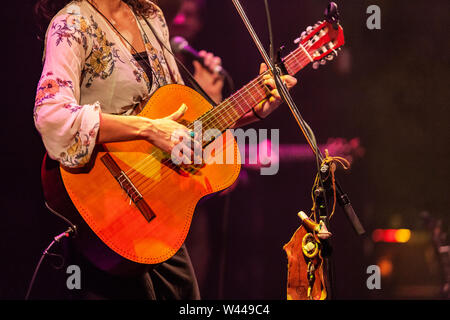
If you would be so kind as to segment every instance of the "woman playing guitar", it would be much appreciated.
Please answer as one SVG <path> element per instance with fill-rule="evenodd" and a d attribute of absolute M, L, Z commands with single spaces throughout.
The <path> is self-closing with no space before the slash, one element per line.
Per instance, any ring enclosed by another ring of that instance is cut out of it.
<path fill-rule="evenodd" d="M 144 104 L 157 89 L 166 85 L 183 82 L 174 59 L 169 51 L 169 35 L 164 17 L 160 9 L 152 2 L 144 0 L 83 0 L 77 1 L 39 0 L 36 7 L 41 15 L 51 18 L 46 34 L 43 71 L 37 89 L 34 113 L 35 125 L 41 135 L 49 157 L 69 170 L 82 168 L 90 162 L 95 146 L 107 143 L 137 140 L 143 140 L 169 154 L 180 141 L 172 139 L 174 132 L 180 133 L 183 138 L 192 139 L 191 131 L 179 122 L 190 106 L 181 105 L 176 112 L 161 118 L 150 118 L 139 116 Z M 185 247 L 181 246 L 180 250 L 168 260 L 148 267 L 144 273 L 130 277 L 113 276 L 97 268 L 76 252 L 72 252 L 70 258 L 80 265 L 82 272 L 82 290 L 77 292 L 84 298 L 198 299 L 200 295 L 190 260 Z M 267 116 L 280 105 L 281 101 L 272 78 L 268 74 L 265 78 L 265 84 L 272 90 L 267 101 L 254 106 L 253 112 L 249 112 L 236 122 L 235 126 L 240 126 Z M 205 65 L 210 71 L 221 63 L 220 59 L 205 52 Z M 289 88 L 297 84 L 294 77 L 287 75 L 283 78 Z M 267 71 L 266 65 L 261 65 L 260 73 Z M 221 86 L 215 86 L 216 90 L 221 90 Z M 215 92 L 209 92 L 213 97 Z"/>

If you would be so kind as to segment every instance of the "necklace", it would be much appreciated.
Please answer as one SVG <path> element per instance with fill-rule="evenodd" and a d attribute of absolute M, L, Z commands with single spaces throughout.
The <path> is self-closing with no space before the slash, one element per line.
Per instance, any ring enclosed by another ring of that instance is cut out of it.
<path fill-rule="evenodd" d="M 130 42 L 124 37 L 110 20 L 90 1 L 86 0 L 92 7 L 96 12 L 100 14 L 113 29 L 119 36 L 121 38 L 126 42 L 137 56 L 143 61 L 144 61 L 151 71 L 153 75 L 153 77 L 156 81 L 158 85 L 158 87 L 161 87 L 161 85 L 158 78 L 149 62 L 147 58 L 142 56 L 140 52 L 138 52 Z M 144 44 L 145 46 L 145 41 Z"/>
<path fill-rule="evenodd" d="M 212 106 L 216 106 L 216 104 L 198 83 L 192 74 L 187 68 L 172 52 L 163 42 L 155 31 L 153 27 L 146 18 L 142 16 L 145 22 L 154 35 L 161 47 L 171 54 L 179 66 L 181 66 L 184 71 L 185 72 L 194 88 L 204 96 Z M 85 0 L 93 7 L 93 9 L 97 12 L 104 18 L 119 35 L 123 39 L 127 42 L 136 54 L 141 58 L 143 57 L 140 54 L 128 41 L 125 37 L 123 37 L 120 33 L 103 14 L 100 10 L 93 5 L 89 0 Z M 149 66 L 156 81 L 159 87 L 161 87 L 159 80 L 153 69 L 145 58 L 145 63 Z M 168 68 L 173 83 L 176 83 L 175 78 L 170 68 Z M 164 57 L 164 50 L 163 55 Z"/>

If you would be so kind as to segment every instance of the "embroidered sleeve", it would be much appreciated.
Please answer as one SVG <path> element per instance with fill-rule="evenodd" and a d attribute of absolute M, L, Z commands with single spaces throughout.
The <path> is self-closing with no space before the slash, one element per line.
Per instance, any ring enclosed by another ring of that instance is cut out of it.
<path fill-rule="evenodd" d="M 92 44 L 89 22 L 78 14 L 65 14 L 55 18 L 47 30 L 44 65 L 42 74 L 38 84 L 35 101 L 34 116 L 35 125 L 41 135 L 49 156 L 67 167 L 81 167 L 88 162 L 94 148 L 99 127 L 101 109 L 98 102 L 91 105 L 80 105 L 80 79 L 87 55 L 90 51 Z"/>

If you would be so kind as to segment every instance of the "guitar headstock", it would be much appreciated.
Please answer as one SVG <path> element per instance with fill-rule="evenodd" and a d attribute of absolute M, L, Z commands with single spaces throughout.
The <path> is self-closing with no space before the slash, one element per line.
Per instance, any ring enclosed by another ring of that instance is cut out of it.
<path fill-rule="evenodd" d="M 317 68 L 319 64 L 325 64 L 327 60 L 331 60 L 337 55 L 340 48 L 345 43 L 343 29 L 336 21 L 332 22 L 325 20 L 317 22 L 314 26 L 309 26 L 295 42 L 300 47 L 307 53 L 308 57 L 313 63 L 313 68 Z"/>
<path fill-rule="evenodd" d="M 345 43 L 343 29 L 339 23 L 339 14 L 337 10 L 337 5 L 331 1 L 325 11 L 324 20 L 318 22 L 313 26 L 308 27 L 294 43 L 298 44 L 298 48 L 293 51 L 282 60 L 284 71 L 292 75 L 294 75 L 310 63 L 312 63 L 315 70 L 321 64 L 325 64 L 327 60 L 331 60 L 337 55 L 340 48 Z"/>

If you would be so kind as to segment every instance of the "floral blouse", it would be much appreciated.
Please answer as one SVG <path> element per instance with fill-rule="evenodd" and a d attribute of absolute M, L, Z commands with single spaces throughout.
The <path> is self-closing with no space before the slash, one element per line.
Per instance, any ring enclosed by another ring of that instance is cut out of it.
<path fill-rule="evenodd" d="M 101 112 L 110 114 L 129 115 L 140 113 L 141 102 L 145 102 L 158 87 L 172 82 L 183 83 L 173 56 L 162 47 L 143 18 L 136 16 L 152 69 L 153 79 L 150 79 L 114 30 L 102 16 L 86 1 L 73 1 L 60 11 L 51 21 L 46 34 L 43 71 L 39 81 L 35 100 L 34 117 L 35 125 L 41 135 L 49 156 L 67 167 L 79 167 L 85 165 L 89 160 L 95 145 L 98 132 Z M 168 30 L 162 12 L 159 10 L 147 19 L 166 47 L 170 48 Z"/>

